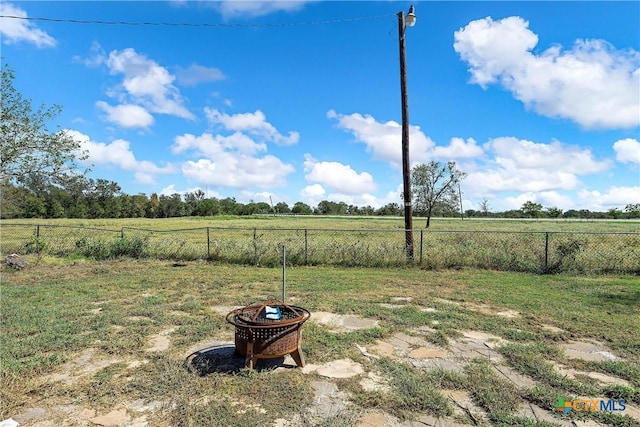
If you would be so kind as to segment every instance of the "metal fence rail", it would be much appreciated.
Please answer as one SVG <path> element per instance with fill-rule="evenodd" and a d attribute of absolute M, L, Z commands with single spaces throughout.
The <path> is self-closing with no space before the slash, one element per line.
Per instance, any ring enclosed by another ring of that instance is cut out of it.
<path fill-rule="evenodd" d="M 204 259 L 221 262 L 271 266 L 280 264 L 282 247 L 286 246 L 288 265 L 321 265 L 383 267 L 407 265 L 404 230 L 292 229 L 258 229 L 211 227 L 175 230 L 155 230 L 125 227 L 120 230 L 54 225 L 3 224 L 0 230 L 0 253 L 6 255 L 11 253 L 24 254 L 32 253 L 59 256 L 77 255 L 100 259 L 124 256 L 179 260 Z M 553 272 L 594 273 L 623 273 L 640 274 L 640 233 L 567 232 L 463 231 L 414 230 L 414 265 L 435 269 L 468 267 L 486 269 L 543 273 Z"/>

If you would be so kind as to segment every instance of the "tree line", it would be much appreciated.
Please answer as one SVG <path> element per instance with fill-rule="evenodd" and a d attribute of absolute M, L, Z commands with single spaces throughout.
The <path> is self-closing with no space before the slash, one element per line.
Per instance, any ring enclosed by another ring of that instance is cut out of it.
<path fill-rule="evenodd" d="M 314 207 L 299 201 L 291 205 L 281 201 L 275 204 L 256 202 L 242 203 L 231 197 L 223 198 L 207 197 L 203 191 L 199 190 L 182 194 L 160 195 L 156 193 L 131 195 L 123 193 L 119 185 L 115 182 L 102 179 L 93 180 L 76 174 L 62 185 L 37 185 L 37 180 L 27 180 L 28 184 L 18 185 L 4 183 L 2 187 L 1 218 L 81 218 L 85 219 L 112 218 L 169 218 L 195 216 L 237 215 L 242 216 L 262 214 L 267 215 L 332 215 L 355 216 L 402 216 L 404 212 L 399 203 L 390 203 L 378 208 L 324 200 Z M 500 212 L 492 212 L 485 198 L 479 210 L 469 209 L 462 212 L 453 204 L 440 200 L 433 204 L 430 214 L 426 207 L 418 204 L 414 212 L 415 216 L 426 217 L 499 218 L 602 219 L 629 219 L 640 218 L 640 204 L 628 204 L 623 211 L 614 207 L 605 212 L 595 212 L 584 209 L 564 211 L 554 207 L 544 208 L 541 204 L 528 201 L 519 209 Z"/>

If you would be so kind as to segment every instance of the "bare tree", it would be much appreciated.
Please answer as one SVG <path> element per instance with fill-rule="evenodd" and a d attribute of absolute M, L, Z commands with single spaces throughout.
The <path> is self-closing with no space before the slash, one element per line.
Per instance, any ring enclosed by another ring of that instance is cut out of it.
<path fill-rule="evenodd" d="M 489 210 L 490 212 L 489 202 L 487 197 L 483 197 L 483 198 L 480 203 L 479 207 L 481 212 L 482 212 L 485 217 L 488 216 Z"/>
<path fill-rule="evenodd" d="M 427 229 L 430 225 L 430 219 L 436 207 L 444 207 L 455 212 L 459 204 L 459 191 L 458 187 L 459 183 L 462 179 L 466 178 L 466 174 L 458 169 L 456 163 L 450 160 L 446 165 L 432 160 L 430 163 L 417 165 L 412 169 L 411 178 L 413 190 L 413 201 L 416 212 L 422 212 L 427 216 L 426 225 Z"/>

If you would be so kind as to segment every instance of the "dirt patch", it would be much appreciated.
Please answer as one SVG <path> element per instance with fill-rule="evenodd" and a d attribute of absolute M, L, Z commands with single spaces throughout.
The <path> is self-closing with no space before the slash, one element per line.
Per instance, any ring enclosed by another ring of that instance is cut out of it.
<path fill-rule="evenodd" d="M 319 324 L 327 327 L 334 332 L 346 332 L 377 327 L 379 322 L 376 320 L 363 318 L 358 316 L 350 315 L 342 315 L 326 312 L 314 312 L 310 320 Z"/>
<path fill-rule="evenodd" d="M 170 339 L 169 335 L 176 330 L 174 328 L 168 328 L 154 335 L 149 338 L 147 352 L 158 352 L 165 351 L 169 348 L 170 344 Z"/>
<path fill-rule="evenodd" d="M 85 350 L 73 360 L 63 365 L 60 372 L 54 373 L 45 377 L 45 381 L 58 382 L 62 382 L 68 385 L 75 383 L 78 379 L 92 374 L 105 367 L 122 361 L 121 359 L 96 357 L 96 349 L 90 348 Z"/>

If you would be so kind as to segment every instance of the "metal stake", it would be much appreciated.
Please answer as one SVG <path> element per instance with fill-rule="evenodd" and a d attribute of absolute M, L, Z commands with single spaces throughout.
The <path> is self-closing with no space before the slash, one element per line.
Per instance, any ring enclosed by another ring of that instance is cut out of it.
<path fill-rule="evenodd" d="M 282 248 L 282 300 L 283 304 L 285 303 L 286 293 L 285 294 L 286 282 L 286 246 L 283 245 Z"/>

